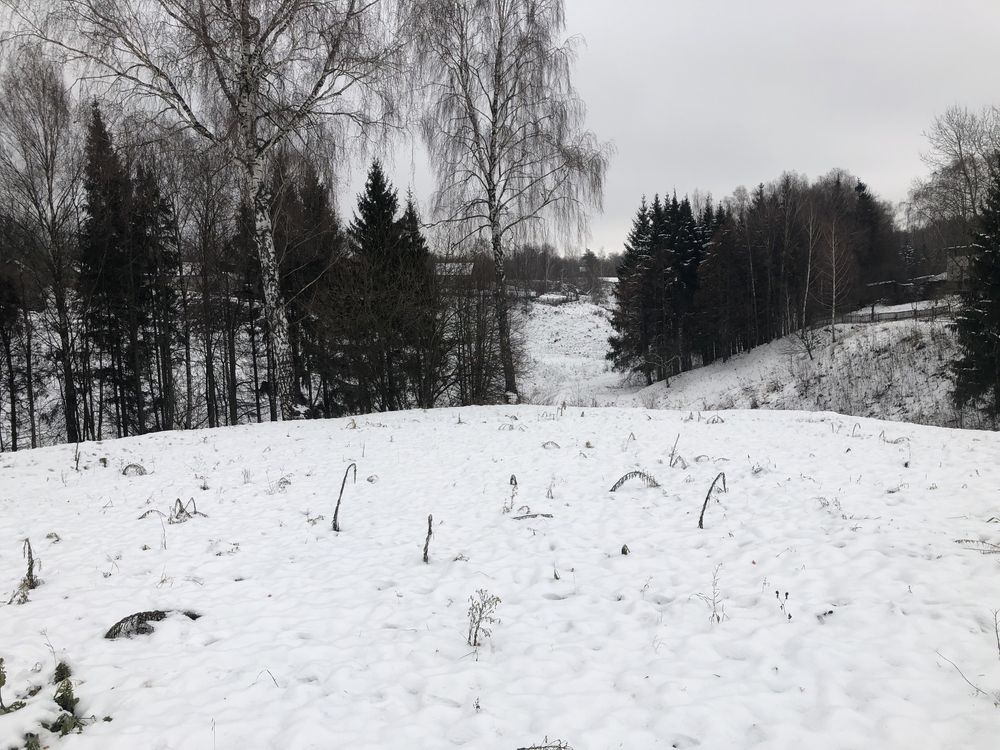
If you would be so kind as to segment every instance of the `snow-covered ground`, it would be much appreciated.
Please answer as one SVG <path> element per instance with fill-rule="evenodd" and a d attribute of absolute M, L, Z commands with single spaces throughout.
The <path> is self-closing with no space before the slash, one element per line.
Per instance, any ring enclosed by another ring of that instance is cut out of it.
<path fill-rule="evenodd" d="M 956 342 L 946 320 L 839 325 L 837 345 L 830 345 L 828 331 L 812 331 L 813 349 L 811 358 L 797 336 L 781 339 L 725 361 L 718 361 L 644 389 L 623 379 L 604 358 L 611 329 L 607 311 L 584 301 L 558 307 L 534 306 L 527 321 L 528 358 L 531 367 L 525 392 L 532 403 L 548 404 L 642 406 L 689 411 L 747 408 L 834 411 L 842 414 L 947 426 L 976 423 L 970 414 L 961 421 L 950 400 L 952 382 L 948 365 L 956 356 Z"/>
<path fill-rule="evenodd" d="M 621 375 L 612 371 L 610 362 L 604 359 L 612 329 L 609 312 L 604 308 L 585 301 L 576 301 L 559 306 L 533 305 L 525 321 L 524 332 L 528 368 L 522 389 L 529 403 L 555 405 L 568 404 L 589 406 L 600 405 L 635 405 L 639 402 L 631 399 L 640 389 L 624 383 Z"/>
<path fill-rule="evenodd" d="M 736 411 L 716 414 L 637 409 L 550 408 L 521 406 L 403 413 L 361 418 L 162 434 L 80 447 L 63 446 L 0 456 L 0 571 L 10 592 L 23 574 L 22 539 L 30 538 L 42 581 L 23 605 L 0 605 L 0 652 L 8 675 L 0 696 L 27 705 L 0 717 L 0 748 L 21 745 L 23 735 L 56 718 L 52 673 L 58 660 L 68 662 L 84 728 L 61 739 L 41 732 L 41 747 L 105 750 L 148 748 L 466 748 L 511 750 L 558 739 L 576 750 L 667 748 L 996 748 L 1000 667 L 993 611 L 1000 607 L 998 559 L 954 540 L 1000 541 L 1000 436 L 797 412 Z M 500 598 L 491 634 L 477 650 L 467 644 L 469 597 L 481 588 Z M 104 632 L 127 614 L 154 609 L 196 612 L 199 619 L 170 614 L 148 635 L 108 641 Z M 350 461 L 358 461 L 357 481 L 344 489 L 339 534 L 329 528 L 342 478 Z M 201 514 L 175 525 L 155 513 L 192 498 Z M 638 468 L 656 478 L 659 488 L 634 479 L 612 494 L 615 480 Z M 704 531 L 696 526 L 709 486 L 721 471 L 726 481 L 707 504 Z M 428 514 L 434 514 L 428 565 L 421 562 Z M 122 475 L 133 462 L 149 471 L 144 477 Z"/>

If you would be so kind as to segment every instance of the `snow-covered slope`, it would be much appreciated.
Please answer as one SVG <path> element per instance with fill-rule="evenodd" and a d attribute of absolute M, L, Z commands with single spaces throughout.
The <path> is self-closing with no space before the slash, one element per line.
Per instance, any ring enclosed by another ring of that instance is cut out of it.
<path fill-rule="evenodd" d="M 105 750 L 148 748 L 275 749 L 520 748 L 558 738 L 576 750 L 667 748 L 994 748 L 1000 671 L 992 611 L 1000 607 L 999 559 L 954 542 L 965 537 L 999 543 L 1000 436 L 794 412 L 738 411 L 715 415 L 632 409 L 497 407 L 165 434 L 81 446 L 78 467 L 73 445 L 0 456 L 0 576 L 10 592 L 23 574 L 22 539 L 30 538 L 42 581 L 23 605 L 0 605 L 0 656 L 7 665 L 3 701 L 24 700 L 23 709 L 0 716 L 0 746 L 5 749 L 56 716 L 52 670 L 60 659 L 69 663 L 84 729 L 61 739 L 42 732 L 42 747 Z M 477 649 L 467 645 L 469 597 L 481 588 L 501 598 L 492 632 Z M 121 617 L 143 610 L 191 611 L 156 622 L 152 634 L 108 641 L 103 634 Z M 345 467 L 358 463 L 357 484 L 347 481 L 336 534 L 329 526 Z M 163 518 L 178 499 L 204 514 L 174 525 Z M 727 485 L 708 502 L 704 531 L 696 526 L 709 486 L 722 471 Z M 658 488 L 634 479 L 612 494 L 615 480 L 638 468 L 656 477 Z M 434 514 L 428 565 L 421 562 L 428 514 Z M 150 472 L 142 477 L 121 474 L 133 462 Z"/>
<path fill-rule="evenodd" d="M 613 332 L 607 310 L 590 302 L 578 301 L 558 306 L 533 304 L 523 326 L 528 369 L 521 389 L 530 403 L 560 405 L 564 402 L 578 406 L 609 405 L 637 405 L 628 401 L 639 389 L 624 383 L 620 374 L 613 372 L 610 363 L 605 360 L 609 337 Z"/>
<path fill-rule="evenodd" d="M 813 349 L 811 358 L 799 337 L 781 339 L 728 360 L 694 370 L 645 389 L 622 379 L 604 359 L 611 328 L 606 311 L 589 303 L 579 302 L 558 307 L 534 306 L 526 326 L 530 365 L 528 397 L 532 403 L 636 406 L 690 411 L 738 408 L 761 408 L 821 411 L 943 426 L 977 425 L 974 415 L 957 415 L 950 399 L 952 383 L 947 364 L 956 357 L 955 339 L 944 320 L 902 321 L 889 323 L 838 325 L 838 343 L 830 345 L 828 332 L 812 331 Z"/>

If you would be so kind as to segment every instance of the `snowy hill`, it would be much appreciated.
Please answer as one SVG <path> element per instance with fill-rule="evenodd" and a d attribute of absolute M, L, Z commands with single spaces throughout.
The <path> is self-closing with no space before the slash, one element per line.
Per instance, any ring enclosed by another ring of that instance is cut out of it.
<path fill-rule="evenodd" d="M 825 332 L 813 332 L 814 345 L 812 359 L 797 336 L 781 339 L 738 356 L 671 378 L 669 386 L 661 383 L 645 388 L 623 381 L 604 358 L 611 329 L 606 310 L 589 303 L 579 302 L 557 307 L 534 306 L 526 324 L 530 372 L 525 392 L 531 402 L 545 404 L 644 406 L 651 408 L 705 411 L 735 408 L 759 408 L 821 411 L 942 426 L 979 426 L 974 415 L 958 415 L 949 399 L 952 385 L 947 365 L 956 355 L 954 336 L 947 330 L 947 320 L 905 320 L 887 323 L 838 325 L 838 342 L 832 347 Z"/>
<path fill-rule="evenodd" d="M 0 571 L 10 592 L 26 572 L 21 540 L 30 538 L 40 585 L 26 591 L 26 604 L 0 605 L 0 652 L 8 676 L 0 697 L 22 708 L 0 716 L 0 748 L 23 746 L 26 733 L 39 732 L 41 747 L 110 750 L 144 748 L 473 748 L 514 750 L 560 739 L 576 750 L 664 748 L 995 748 L 1000 670 L 992 611 L 1000 607 L 997 559 L 955 539 L 1000 543 L 999 435 L 791 412 L 736 411 L 718 415 L 622 409 L 502 407 L 434 411 L 182 433 L 61 447 L 0 456 Z M 56 720 L 54 673 L 58 661 L 69 665 L 83 731 L 60 738 L 39 728 Z M 469 600 L 480 589 L 500 598 L 490 635 L 469 646 Z M 148 634 L 107 640 L 108 629 L 130 614 L 163 612 Z M 345 468 L 357 460 L 357 484 L 347 480 L 336 533 L 330 524 Z M 649 472 L 659 487 L 634 478 L 612 494 L 614 483 L 633 469 Z M 707 506 L 703 531 L 697 524 L 710 484 L 724 472 Z M 422 560 L 428 513 L 434 516 L 427 565 Z M 173 512 L 178 498 L 192 516 Z"/>

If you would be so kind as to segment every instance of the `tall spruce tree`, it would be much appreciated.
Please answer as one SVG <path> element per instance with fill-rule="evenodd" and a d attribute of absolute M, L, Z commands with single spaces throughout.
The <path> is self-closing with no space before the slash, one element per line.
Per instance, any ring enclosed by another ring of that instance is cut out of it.
<path fill-rule="evenodd" d="M 299 158 L 298 169 L 293 169 L 288 155 L 276 160 L 273 192 L 276 197 L 273 220 L 276 247 L 279 253 L 283 297 L 286 302 L 296 395 L 303 401 L 304 414 L 332 416 L 339 411 L 334 403 L 333 383 L 342 369 L 342 353 L 335 344 L 343 325 L 341 308 L 321 302 L 325 292 L 343 271 L 342 238 L 339 222 L 331 201 L 329 187 L 322 179 L 314 163 L 307 158 Z"/>
<path fill-rule="evenodd" d="M 356 265 L 356 314 L 352 334 L 354 346 L 349 356 L 356 375 L 359 405 L 362 411 L 388 411 L 402 408 L 405 385 L 401 367 L 403 358 L 401 328 L 404 319 L 398 292 L 403 271 L 402 256 L 403 242 L 396 216 L 398 209 L 397 193 L 389 183 L 379 162 L 375 161 L 370 168 L 364 192 L 358 197 L 358 207 L 348 233 Z"/>
<path fill-rule="evenodd" d="M 448 382 L 447 372 L 449 365 L 449 335 L 442 314 L 442 300 L 434 270 L 432 257 L 421 229 L 421 223 L 412 195 L 408 194 L 405 208 L 399 221 L 401 274 L 400 278 L 399 295 L 404 314 L 401 321 L 405 353 L 404 370 L 412 403 L 421 408 L 432 408 Z"/>
<path fill-rule="evenodd" d="M 88 391 L 88 424 L 90 437 L 100 437 L 103 431 L 104 405 L 112 409 L 116 434 L 121 436 L 142 432 L 142 393 L 139 383 L 138 318 L 141 308 L 138 302 L 140 268 L 136 267 L 139 259 L 130 252 L 130 229 L 129 225 L 130 183 L 128 174 L 116 149 L 99 107 L 95 101 L 87 130 L 83 187 L 85 212 L 80 239 L 80 269 L 79 286 L 85 312 L 84 386 Z"/>
<path fill-rule="evenodd" d="M 144 375 L 149 381 L 151 415 L 147 428 L 170 429 L 174 426 L 177 396 L 174 380 L 174 356 L 179 337 L 178 281 L 180 270 L 180 253 L 175 240 L 177 233 L 172 207 L 162 194 L 155 162 L 146 156 L 137 162 L 133 180 L 129 214 L 130 264 L 134 274 L 135 293 L 132 301 L 138 308 L 131 313 L 135 323 L 136 349 L 135 361 L 144 363 L 146 372 L 135 372 L 137 381 Z"/>
<path fill-rule="evenodd" d="M 652 381 L 652 369 L 649 356 L 651 337 L 649 308 L 651 301 L 647 292 L 653 227 L 650 208 L 644 196 L 626 240 L 621 262 L 617 271 L 618 281 L 614 290 L 615 305 L 610 322 L 615 332 L 609 339 L 609 350 L 606 357 L 617 371 L 630 374 L 641 374 L 649 385 Z"/>
<path fill-rule="evenodd" d="M 975 252 L 971 258 L 968 273 L 969 290 L 963 295 L 962 308 L 955 325 L 962 354 L 954 365 L 956 380 L 954 399 L 959 406 L 982 402 L 995 425 L 1000 417 L 1000 169 L 997 169 L 990 183 L 978 217 L 979 227 L 975 240 Z"/>
<path fill-rule="evenodd" d="M 643 314 L 651 331 L 651 356 L 655 381 L 665 380 L 676 366 L 679 353 L 676 348 L 678 287 L 677 234 L 679 223 L 679 206 L 675 194 L 669 202 L 656 195 L 651 208 L 651 245 L 649 265 L 643 277 L 644 298 Z"/>

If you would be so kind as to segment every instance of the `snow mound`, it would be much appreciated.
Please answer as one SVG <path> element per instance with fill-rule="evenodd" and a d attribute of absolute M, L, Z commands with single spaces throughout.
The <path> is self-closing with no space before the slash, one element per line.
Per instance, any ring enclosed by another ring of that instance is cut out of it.
<path fill-rule="evenodd" d="M 516 748 L 558 738 L 578 750 L 628 747 L 994 748 L 1000 673 L 992 611 L 1000 606 L 998 557 L 980 552 L 999 542 L 1000 436 L 798 412 L 733 411 L 715 415 L 636 409 L 495 407 L 173 433 L 81 445 L 78 472 L 72 445 L 0 456 L 0 569 L 11 592 L 23 574 L 22 539 L 31 538 L 41 582 L 23 605 L 0 606 L 0 654 L 6 665 L 5 704 L 24 699 L 23 709 L 0 716 L 0 748 L 55 718 L 53 671 L 58 660 L 68 663 L 84 729 L 61 738 L 42 732 L 42 746 L 77 749 L 192 748 Z M 492 632 L 477 649 L 468 645 L 469 601 L 498 596 Z M 150 622 L 151 633 L 105 640 L 108 628 L 133 613 L 197 612 Z M 358 481 L 346 480 L 336 534 L 330 524 L 345 470 L 356 460 Z M 196 499 L 198 511 L 170 524 L 165 514 Z M 635 480 L 609 491 L 627 473 L 640 470 L 657 483 Z M 428 514 L 434 514 L 428 565 L 422 562 Z M 696 528 L 709 486 L 724 472 L 705 508 L 705 530 Z M 147 467 L 146 475 L 122 475 L 129 463 Z"/>

